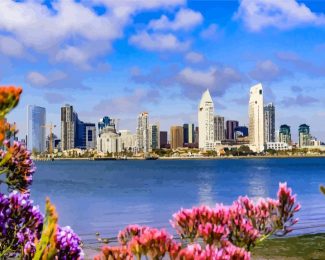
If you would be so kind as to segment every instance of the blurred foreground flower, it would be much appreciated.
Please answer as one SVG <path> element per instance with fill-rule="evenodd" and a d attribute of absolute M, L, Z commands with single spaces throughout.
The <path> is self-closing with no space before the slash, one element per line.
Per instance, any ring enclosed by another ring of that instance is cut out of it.
<path fill-rule="evenodd" d="M 22 92 L 22 88 L 18 87 L 10 86 L 0 86 L 0 118 L 4 118 L 7 113 L 8 113 L 17 105 L 19 101 L 20 95 Z"/>

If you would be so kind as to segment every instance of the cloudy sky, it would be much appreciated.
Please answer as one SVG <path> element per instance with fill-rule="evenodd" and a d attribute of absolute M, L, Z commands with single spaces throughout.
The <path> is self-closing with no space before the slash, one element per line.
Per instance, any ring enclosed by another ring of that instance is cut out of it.
<path fill-rule="evenodd" d="M 60 106 L 66 103 L 72 104 L 82 121 L 96 122 L 105 115 L 120 119 L 120 128 L 135 130 L 137 113 L 144 111 L 149 111 L 151 122 L 159 121 L 162 129 L 168 130 L 170 125 L 197 121 L 196 109 L 203 90 L 209 88 L 213 96 L 216 113 L 230 119 L 237 119 L 243 125 L 248 123 L 248 93 L 251 85 L 261 81 L 265 89 L 265 102 L 275 102 L 277 126 L 286 123 L 292 126 L 292 131 L 296 133 L 299 123 L 309 123 L 312 128 L 312 134 L 325 141 L 325 6 L 323 1 L 271 0 L 200 0 L 195 1 L 177 0 L 24 0 L 0 0 L 0 85 L 19 85 L 25 89 L 20 104 L 11 115 L 10 119 L 17 122 L 22 137 L 26 130 L 26 105 L 31 104 L 47 107 L 47 121 L 60 125 Z"/>

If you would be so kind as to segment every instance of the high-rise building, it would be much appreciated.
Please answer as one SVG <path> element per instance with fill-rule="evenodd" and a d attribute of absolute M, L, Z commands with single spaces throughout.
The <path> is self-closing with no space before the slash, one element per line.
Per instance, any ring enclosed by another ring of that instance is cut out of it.
<path fill-rule="evenodd" d="M 77 116 L 75 112 L 74 114 L 73 107 L 74 106 L 68 105 L 68 104 L 62 107 L 61 108 L 61 149 L 63 150 L 67 150 L 75 148 L 76 131 L 77 127 Z"/>
<path fill-rule="evenodd" d="M 201 98 L 198 110 L 198 114 L 199 136 L 199 148 L 205 150 L 213 150 L 215 145 L 215 141 L 214 120 L 214 105 L 209 90 L 207 89 L 203 94 Z"/>
<path fill-rule="evenodd" d="M 252 150 L 256 152 L 264 152 L 265 137 L 264 132 L 264 110 L 263 89 L 262 84 L 258 83 L 260 84 L 255 85 L 250 89 L 249 112 L 249 139 L 250 145 Z"/>
<path fill-rule="evenodd" d="M 275 142 L 275 108 L 272 102 L 264 107 L 264 122 L 265 142 Z"/>
<path fill-rule="evenodd" d="M 46 122 L 46 110 L 45 108 L 33 105 L 28 105 L 27 110 L 27 147 L 30 151 L 37 152 L 41 152 L 39 153 L 45 152 L 46 148 L 46 130 L 45 126 Z"/>
<path fill-rule="evenodd" d="M 160 131 L 160 148 L 167 148 L 168 144 L 168 132 L 166 131 Z"/>
<path fill-rule="evenodd" d="M 184 137 L 183 127 L 181 126 L 172 126 L 170 129 L 171 145 L 171 149 L 176 149 L 178 148 L 183 147 L 183 143 Z"/>
<path fill-rule="evenodd" d="M 111 132 L 117 132 L 116 125 L 117 119 L 111 119 L 110 117 L 106 116 L 105 116 L 99 120 L 98 125 L 98 135 L 102 134 L 101 133 L 106 131 L 107 132 L 109 128 L 110 133 Z"/>
<path fill-rule="evenodd" d="M 147 112 L 142 112 L 144 113 L 140 113 L 138 117 L 137 136 L 137 144 L 139 151 L 145 152 L 143 153 L 149 152 L 150 145 L 149 142 L 149 117 Z"/>
<path fill-rule="evenodd" d="M 291 133 L 290 126 L 286 125 L 281 125 L 279 131 L 278 143 L 279 142 L 284 143 L 288 143 L 286 144 L 291 145 Z"/>
<path fill-rule="evenodd" d="M 225 121 L 224 117 L 216 115 L 215 117 L 214 115 L 214 125 L 215 137 L 215 141 L 220 141 L 225 140 Z"/>
<path fill-rule="evenodd" d="M 183 124 L 184 139 L 183 143 L 186 144 L 190 144 L 194 143 L 194 124 Z"/>
<path fill-rule="evenodd" d="M 196 146 L 197 148 L 199 144 L 199 127 L 195 127 L 194 138 L 194 143 Z"/>
<path fill-rule="evenodd" d="M 304 124 L 303 124 L 299 126 L 298 135 L 299 133 L 299 147 L 309 146 L 310 144 L 311 137 L 310 132 L 310 127 L 308 125 Z"/>
<path fill-rule="evenodd" d="M 159 149 L 160 147 L 160 128 L 158 123 L 156 124 L 154 124 L 150 125 L 150 145 L 151 149 Z"/>
<path fill-rule="evenodd" d="M 235 129 L 239 126 L 239 122 L 234 120 L 227 120 L 226 123 L 226 139 L 229 140 L 234 140 L 235 138 Z"/>

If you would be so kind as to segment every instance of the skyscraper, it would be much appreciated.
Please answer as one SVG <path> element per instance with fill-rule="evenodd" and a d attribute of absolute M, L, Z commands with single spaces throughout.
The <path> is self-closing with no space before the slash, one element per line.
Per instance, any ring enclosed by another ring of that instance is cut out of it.
<path fill-rule="evenodd" d="M 183 124 L 184 139 L 183 143 L 186 144 L 190 144 L 194 143 L 194 124 Z"/>
<path fill-rule="evenodd" d="M 213 150 L 214 148 L 214 140 L 215 136 L 214 125 L 214 105 L 209 90 L 207 89 L 203 94 L 201 98 L 198 110 L 198 114 L 199 136 L 199 148 L 205 150 Z"/>
<path fill-rule="evenodd" d="M 137 145 L 139 150 L 146 153 L 147 152 L 149 152 L 149 146 L 150 148 L 149 141 L 149 117 L 147 112 L 142 112 L 144 113 L 140 113 L 138 117 L 137 136 Z"/>
<path fill-rule="evenodd" d="M 75 148 L 84 149 L 95 149 L 96 147 L 96 138 L 97 140 L 96 133 L 96 125 L 93 123 L 85 123 L 77 119 L 76 137 L 75 140 Z"/>
<path fill-rule="evenodd" d="M 170 128 L 171 144 L 171 149 L 176 149 L 182 147 L 183 147 L 183 143 L 184 137 L 183 127 L 181 126 L 173 126 Z"/>
<path fill-rule="evenodd" d="M 229 140 L 234 140 L 235 138 L 235 129 L 239 126 L 239 122 L 234 120 L 227 120 L 226 123 L 226 139 Z"/>
<path fill-rule="evenodd" d="M 61 107 L 61 149 L 63 150 L 67 150 L 75 148 L 76 131 L 77 127 L 77 116 L 74 112 L 73 110 L 73 106 L 67 104 L 63 107 Z"/>
<path fill-rule="evenodd" d="M 308 125 L 304 124 L 303 124 L 299 126 L 298 135 L 299 133 L 299 147 L 309 146 L 310 144 L 311 137 L 310 132 L 310 127 Z"/>
<path fill-rule="evenodd" d="M 45 108 L 33 105 L 28 105 L 27 110 L 27 147 L 30 151 L 39 152 L 44 152 L 46 149 L 46 130 L 45 126 L 46 122 L 46 110 Z"/>
<path fill-rule="evenodd" d="M 264 122 L 265 142 L 275 142 L 275 108 L 272 102 L 264 107 Z"/>
<path fill-rule="evenodd" d="M 279 131 L 279 140 L 277 141 L 281 142 L 286 143 L 289 145 L 291 145 L 291 133 L 290 126 L 286 125 L 281 125 Z"/>
<path fill-rule="evenodd" d="M 216 115 L 215 117 L 214 115 L 214 125 L 215 137 L 215 141 L 221 141 L 225 139 L 225 122 L 224 117 Z"/>
<path fill-rule="evenodd" d="M 160 148 L 167 148 L 168 142 L 168 132 L 166 131 L 160 131 Z"/>
<path fill-rule="evenodd" d="M 263 93 L 263 89 L 262 84 L 258 83 L 260 84 L 255 85 L 250 89 L 249 112 L 249 138 L 251 149 L 256 152 L 263 152 L 265 143 L 264 138 L 265 138 L 264 133 L 264 108 Z"/>
<path fill-rule="evenodd" d="M 151 149 L 159 149 L 160 147 L 160 128 L 158 123 L 150 125 L 150 145 Z"/>

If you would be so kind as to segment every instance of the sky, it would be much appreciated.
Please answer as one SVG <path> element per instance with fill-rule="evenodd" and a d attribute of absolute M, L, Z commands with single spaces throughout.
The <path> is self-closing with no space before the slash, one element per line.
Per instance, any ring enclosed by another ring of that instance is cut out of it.
<path fill-rule="evenodd" d="M 168 130 L 171 125 L 181 125 L 185 123 L 197 123 L 197 107 L 203 91 L 208 88 L 214 101 L 216 114 L 225 116 L 226 120 L 238 120 L 242 126 L 248 124 L 248 100 L 250 87 L 259 82 L 263 84 L 266 103 L 273 102 L 276 107 L 276 128 L 283 124 L 289 124 L 296 139 L 299 124 L 309 123 L 313 135 L 325 142 L 325 5 L 323 0 L 304 1 L 290 0 L 200 0 L 194 1 L 176 0 L 21 0 L 0 0 L 0 85 L 12 85 L 24 87 L 20 105 L 10 115 L 8 119 L 17 123 L 22 138 L 26 133 L 27 113 L 26 105 L 31 104 L 45 107 L 47 111 L 47 121 L 57 125 L 55 132 L 60 134 L 60 107 L 65 104 L 72 104 L 81 121 L 97 123 L 100 117 L 107 116 L 120 119 L 119 128 L 135 131 L 137 114 L 148 111 L 151 123 L 159 122 L 162 130 Z"/>

